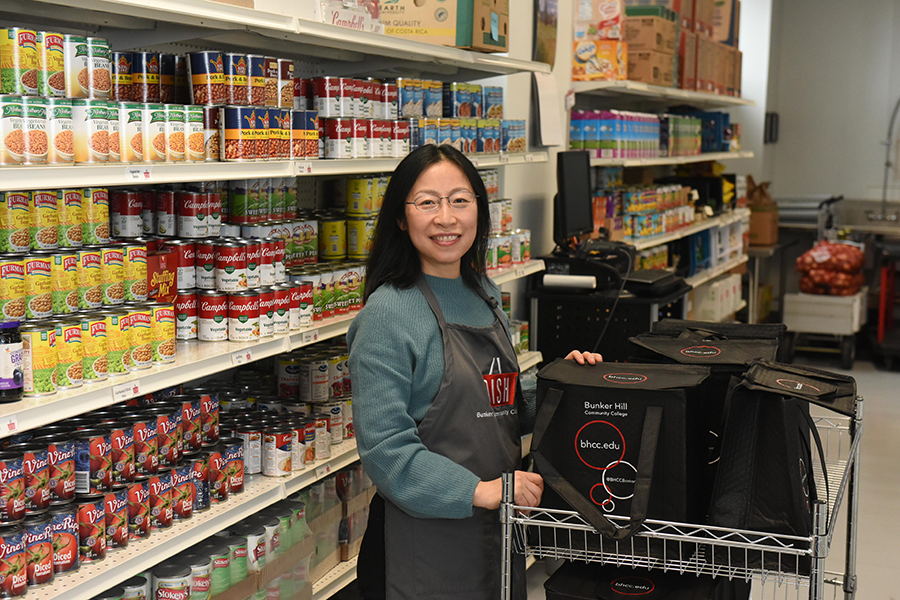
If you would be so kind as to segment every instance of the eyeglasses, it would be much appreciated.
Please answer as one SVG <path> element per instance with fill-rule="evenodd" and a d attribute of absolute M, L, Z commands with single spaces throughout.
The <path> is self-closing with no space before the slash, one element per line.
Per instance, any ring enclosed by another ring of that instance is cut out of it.
<path fill-rule="evenodd" d="M 423 195 L 416 197 L 414 201 L 405 203 L 414 205 L 416 209 L 422 212 L 432 212 L 439 209 L 442 200 L 446 198 L 450 206 L 454 208 L 463 209 L 474 203 L 477 199 L 477 195 L 470 191 L 459 191 L 449 196 Z"/>

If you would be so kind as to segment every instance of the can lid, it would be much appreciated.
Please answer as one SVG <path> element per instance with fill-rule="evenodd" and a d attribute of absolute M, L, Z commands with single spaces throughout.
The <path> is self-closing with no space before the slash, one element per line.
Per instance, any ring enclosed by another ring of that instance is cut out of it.
<path fill-rule="evenodd" d="M 50 515 L 45 513 L 39 514 L 27 514 L 24 521 L 25 526 L 34 525 L 39 525 L 47 523 L 50 521 Z"/>
<path fill-rule="evenodd" d="M 179 562 L 168 562 L 157 566 L 151 570 L 154 578 L 161 579 L 179 578 L 190 577 L 192 571 L 190 567 Z"/>
<path fill-rule="evenodd" d="M 46 514 L 52 515 L 71 514 L 73 515 L 77 512 L 75 508 L 74 504 L 60 504 L 56 505 L 51 505 L 51 506 Z"/>
<path fill-rule="evenodd" d="M 120 600 L 125 593 L 125 589 L 122 587 L 113 587 L 102 592 L 94 596 L 92 600 Z"/>
<path fill-rule="evenodd" d="M 178 554 L 173 560 L 190 567 L 198 567 L 209 566 L 212 560 L 210 554 L 201 554 L 190 550 L 189 553 Z"/>
<path fill-rule="evenodd" d="M 21 322 L 17 321 L 8 321 L 6 322 L 0 322 L 0 329 L 14 329 L 19 327 Z"/>
<path fill-rule="evenodd" d="M 148 582 L 146 577 L 140 576 L 135 576 L 125 581 L 120 585 L 124 588 L 143 588 Z"/>

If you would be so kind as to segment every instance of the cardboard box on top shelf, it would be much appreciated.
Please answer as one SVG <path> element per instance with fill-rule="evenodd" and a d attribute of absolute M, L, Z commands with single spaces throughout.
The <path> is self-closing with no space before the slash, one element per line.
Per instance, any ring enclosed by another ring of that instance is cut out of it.
<path fill-rule="evenodd" d="M 742 52 L 739 50 L 735 50 L 733 54 L 734 60 L 734 80 L 733 82 L 734 96 L 738 97 L 742 97 Z"/>
<path fill-rule="evenodd" d="M 748 205 L 751 211 L 749 240 L 751 245 L 760 246 L 770 246 L 778 243 L 778 228 L 779 214 L 778 207 L 768 190 L 770 182 L 765 182 L 757 185 L 752 176 L 747 175 L 747 183 Z"/>
<path fill-rule="evenodd" d="M 509 0 L 380 0 L 380 17 L 387 34 L 414 40 L 486 52 L 508 52 L 509 30 Z"/>
<path fill-rule="evenodd" d="M 634 52 L 628 52 L 628 75 L 630 80 L 663 87 L 674 87 L 674 65 L 673 56 L 652 51 Z"/>
<path fill-rule="evenodd" d="M 629 52 L 635 52 L 652 51 L 672 55 L 677 54 L 678 42 L 677 24 L 664 18 L 652 16 L 647 17 L 629 16 L 625 22 L 625 40 L 628 44 Z"/>
<path fill-rule="evenodd" d="M 726 79 L 728 75 L 728 68 L 727 64 L 729 60 L 733 60 L 730 52 L 730 48 L 722 44 L 714 42 L 716 49 L 716 58 L 715 93 L 722 95 L 726 95 L 727 86 Z"/>
<path fill-rule="evenodd" d="M 724 77 L 725 95 L 731 96 L 735 96 L 735 54 L 736 50 L 729 46 L 725 46 L 724 71 Z"/>
<path fill-rule="evenodd" d="M 678 87 L 687 90 L 697 90 L 697 34 L 688 30 L 682 30 L 680 36 L 678 59 Z"/>
<path fill-rule="evenodd" d="M 580 0 L 575 3 L 573 20 L 575 24 L 575 41 L 592 40 L 612 40 L 623 39 L 623 28 L 625 16 L 624 0 Z"/>
<path fill-rule="evenodd" d="M 714 5 L 713 32 L 712 36 L 715 41 L 723 43 L 729 46 L 735 47 L 739 47 L 739 38 L 740 16 L 741 7 L 740 0 L 716 0 Z"/>
<path fill-rule="evenodd" d="M 704 35 L 697 34 L 697 91 L 711 93 L 715 93 L 716 59 L 716 47 L 714 42 Z"/>
<path fill-rule="evenodd" d="M 678 14 L 680 27 L 684 30 L 693 31 L 693 0 L 625 0 L 626 10 L 630 7 L 634 7 L 655 6 L 664 7 Z"/>
<path fill-rule="evenodd" d="M 701 35 L 708 37 L 712 37 L 713 31 L 713 22 L 715 10 L 714 0 L 693 0 L 693 17 L 694 31 Z"/>
<path fill-rule="evenodd" d="M 627 43 L 617 40 L 605 40 L 574 42 L 572 80 L 579 81 L 606 80 L 610 81 L 627 79 L 628 72 Z"/>

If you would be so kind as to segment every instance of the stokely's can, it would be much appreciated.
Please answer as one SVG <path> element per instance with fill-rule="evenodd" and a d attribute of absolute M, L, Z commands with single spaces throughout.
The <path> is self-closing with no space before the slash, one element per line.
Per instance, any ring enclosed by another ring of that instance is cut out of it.
<path fill-rule="evenodd" d="M 59 219 L 58 240 L 60 248 L 80 248 L 83 243 L 82 223 L 83 219 L 83 191 L 78 189 L 57 190 L 57 206 L 59 213 Z"/>
<path fill-rule="evenodd" d="M 235 436 L 240 438 L 243 444 L 244 462 L 245 473 L 249 475 L 258 474 L 262 472 L 263 468 L 263 425 L 247 422 L 239 424 L 235 428 Z"/>
<path fill-rule="evenodd" d="M 57 315 L 67 315 L 79 310 L 78 293 L 78 255 L 73 251 L 60 251 L 52 255 L 51 270 L 51 289 L 53 313 Z M 0 281 L 4 280 L 3 268 L 6 264 L 2 256 L 0 256 Z"/>
<path fill-rule="evenodd" d="M 216 51 L 203 51 L 188 54 L 188 70 L 192 92 L 192 100 L 194 104 L 199 105 L 221 104 L 225 102 L 225 81 L 223 57 L 223 53 Z"/>
<path fill-rule="evenodd" d="M 27 574 L 27 555 L 25 537 L 25 528 L 19 525 L 12 527 L 6 527 L 0 530 L 0 551 L 6 566 L 0 574 L 0 595 L 6 598 L 21 596 L 25 593 L 28 585 Z"/>
<path fill-rule="evenodd" d="M 53 314 L 52 294 L 51 267 L 52 260 L 50 254 L 36 253 L 25 256 L 24 261 L 25 283 L 25 301 L 26 319 L 41 319 L 49 317 Z"/>
<path fill-rule="evenodd" d="M 147 300 L 147 247 L 142 244 L 127 244 L 122 246 L 124 270 L 124 296 L 125 302 L 142 302 Z"/>
<path fill-rule="evenodd" d="M 142 539 L 150 536 L 151 526 L 149 496 L 150 496 L 149 483 L 150 477 L 146 475 L 136 477 L 134 482 L 127 486 L 128 494 L 128 518 L 129 538 L 132 540 Z"/>
<path fill-rule="evenodd" d="M 132 99 L 138 102 L 153 103 L 160 103 L 160 54 L 155 52 L 134 52 L 132 70 Z"/>
<path fill-rule="evenodd" d="M 0 192 L 0 251 L 8 253 L 24 253 L 30 249 L 30 225 L 31 219 L 29 208 L 31 194 L 27 192 Z"/>
<path fill-rule="evenodd" d="M 127 547 L 130 537 L 128 517 L 129 505 L 129 497 L 127 485 L 105 494 L 104 500 L 105 508 L 105 522 L 107 541 L 107 549 L 111 551 L 123 549 Z"/>
<path fill-rule="evenodd" d="M 118 190 L 110 193 L 110 212 L 114 236 L 129 238 L 140 237 L 143 233 L 143 223 L 141 215 L 143 204 L 140 191 Z"/>
<path fill-rule="evenodd" d="M 75 497 L 75 445 L 72 435 L 64 434 L 60 435 L 50 435 L 33 438 L 34 443 L 46 444 L 48 460 L 48 487 L 50 494 L 50 502 L 54 505 L 71 503 Z"/>
<path fill-rule="evenodd" d="M 244 471 L 243 444 L 240 438 L 229 437 L 229 438 L 220 438 L 219 443 L 225 463 L 225 467 L 229 482 L 229 493 L 234 494 L 240 493 L 244 491 Z"/>
<path fill-rule="evenodd" d="M 125 278 L 123 246 L 113 246 L 101 249 L 101 279 L 102 303 L 108 306 L 123 305 L 125 298 L 124 282 Z"/>
<path fill-rule="evenodd" d="M 80 497 L 76 502 L 77 514 L 79 559 L 79 563 L 90 563 L 102 561 L 106 558 L 107 544 L 105 521 L 105 494 L 97 493 Z"/>
<path fill-rule="evenodd" d="M 195 272 L 196 288 L 203 290 L 215 290 L 215 244 L 211 241 L 197 241 L 195 244 Z"/>
<path fill-rule="evenodd" d="M 51 98 L 48 102 L 48 113 L 47 134 L 50 141 L 47 163 L 57 165 L 74 165 L 74 125 L 72 117 L 72 100 L 57 98 Z"/>
<path fill-rule="evenodd" d="M 134 480 L 136 474 L 134 428 L 133 423 L 128 421 L 103 422 L 103 427 L 109 429 L 110 433 L 112 480 L 114 485 L 119 485 L 129 483 Z"/>
<path fill-rule="evenodd" d="M 291 310 L 290 305 L 291 287 L 287 285 L 277 285 L 272 288 L 274 296 L 274 332 L 276 335 L 290 332 L 290 324 Z"/>
<path fill-rule="evenodd" d="M 247 248 L 246 243 L 231 241 L 215 242 L 215 277 L 217 290 L 231 293 L 245 291 L 248 286 L 248 278 L 247 271 L 248 267 Z"/>
<path fill-rule="evenodd" d="M 217 445 L 208 449 L 209 455 L 209 483 L 211 503 L 215 504 L 227 501 L 230 493 L 230 480 L 227 474 L 227 468 L 225 454 L 224 450 Z"/>
<path fill-rule="evenodd" d="M 197 337 L 202 341 L 223 341 L 228 339 L 228 294 L 210 290 L 201 290 L 196 294 L 198 307 Z"/>
<path fill-rule="evenodd" d="M 233 341 L 254 341 L 260 339 L 260 302 L 259 293 L 255 291 L 248 291 L 229 294 L 228 340 Z"/>
<path fill-rule="evenodd" d="M 23 455 L 23 471 L 25 490 L 25 508 L 26 514 L 38 514 L 46 512 L 51 503 L 51 493 L 49 485 L 50 474 L 48 445 L 40 442 L 15 445 L 15 451 Z"/>
<path fill-rule="evenodd" d="M 73 102 L 74 163 L 107 163 L 109 159 L 109 137 L 108 102 L 100 100 L 78 99 Z"/>
<path fill-rule="evenodd" d="M 106 358 L 108 373 L 110 377 L 125 375 L 130 371 L 131 363 L 130 320 L 128 311 L 103 311 L 101 314 L 105 320 L 107 341 L 107 353 Z"/>
<path fill-rule="evenodd" d="M 82 226 L 82 238 L 84 244 L 108 244 L 110 240 L 109 215 L 109 199 L 108 190 L 104 188 L 85 188 L 82 193 L 83 198 L 82 211 L 84 220 Z"/>
<path fill-rule="evenodd" d="M 57 390 L 57 362 L 56 331 L 55 326 L 46 324 L 28 324 L 20 327 L 20 331 L 23 341 L 23 364 L 32 365 L 30 369 L 25 368 L 23 389 L 25 397 L 34 397 L 54 394 Z"/>
<path fill-rule="evenodd" d="M 25 317 L 25 280 L 24 262 L 21 256 L 11 255 L 0 255 L 0 313 L 3 321 L 22 321 Z"/>
<path fill-rule="evenodd" d="M 122 582 L 119 587 L 123 591 L 122 600 L 150 600 L 152 588 L 149 575 L 145 576 L 135 576 Z"/>
<path fill-rule="evenodd" d="M 193 511 L 198 512 L 204 511 L 210 508 L 209 473 L 209 454 L 206 452 L 202 452 L 189 458 L 188 461 L 191 471 L 192 484 L 194 488 L 193 495 L 194 500 Z"/>
<path fill-rule="evenodd" d="M 173 526 L 174 514 L 172 506 L 172 467 L 160 467 L 157 474 L 151 476 L 148 483 L 149 490 L 150 521 L 152 530 L 162 530 Z"/>
<path fill-rule="evenodd" d="M 197 290 L 193 289 L 187 290 L 178 290 L 175 300 L 176 339 L 183 340 L 197 339 L 198 335 L 198 301 Z"/>
<path fill-rule="evenodd" d="M 76 571 L 80 567 L 79 554 L 79 536 L 76 507 L 70 504 L 51 507 L 49 511 L 50 520 L 53 566 L 54 573 L 59 574 L 67 573 Z"/>
<path fill-rule="evenodd" d="M 101 261 L 102 247 L 88 247 L 77 251 L 78 262 L 77 266 L 79 306 L 83 310 L 99 308 L 102 304 L 102 270 Z"/>
<path fill-rule="evenodd" d="M 274 296 L 274 290 L 270 287 L 260 287 L 258 291 L 259 295 L 259 321 L 260 337 L 270 337 L 274 335 L 275 331 Z"/>
<path fill-rule="evenodd" d="M 175 520 L 185 520 L 190 519 L 193 515 L 195 489 L 192 476 L 192 468 L 190 463 L 185 462 L 172 470 L 172 503 L 173 515 Z"/>
<path fill-rule="evenodd" d="M 191 192 L 177 192 L 177 220 L 176 224 L 178 235 L 184 238 L 203 238 L 208 236 L 209 207 L 206 194 Z"/>
<path fill-rule="evenodd" d="M 147 305 L 142 306 L 127 306 L 128 318 L 128 336 L 130 344 L 130 359 L 129 370 L 135 371 L 152 367 L 152 309 Z"/>
<path fill-rule="evenodd" d="M 111 456 L 111 444 L 108 430 L 99 428 L 79 431 L 75 436 L 75 448 L 76 494 L 99 494 L 104 493 L 112 489 Z"/>
<path fill-rule="evenodd" d="M 187 600 L 191 595 L 191 580 L 192 570 L 190 566 L 178 564 L 174 561 L 155 566 L 152 570 L 152 600 Z"/>
<path fill-rule="evenodd" d="M 156 234 L 165 237 L 173 237 L 176 233 L 176 193 L 169 191 L 157 190 L 155 200 L 155 207 L 157 227 Z"/>
<path fill-rule="evenodd" d="M 151 336 L 152 360 L 154 364 L 162 364 L 174 362 L 176 358 L 176 320 L 174 304 L 168 303 L 154 303 L 149 305 L 151 309 Z"/>

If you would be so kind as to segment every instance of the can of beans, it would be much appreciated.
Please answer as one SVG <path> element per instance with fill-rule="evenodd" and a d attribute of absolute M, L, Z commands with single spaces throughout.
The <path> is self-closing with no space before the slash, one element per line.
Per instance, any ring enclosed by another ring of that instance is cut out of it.
<path fill-rule="evenodd" d="M 82 191 L 82 209 L 83 215 L 82 238 L 84 244 L 108 244 L 110 240 L 109 217 L 109 194 L 107 188 L 87 188 Z"/>
<path fill-rule="evenodd" d="M 105 163 L 109 161 L 109 135 L 108 106 L 106 101 L 98 100 L 78 99 L 73 101 L 74 163 Z"/>
<path fill-rule="evenodd" d="M 132 68 L 132 99 L 138 102 L 149 103 L 160 103 L 160 54 L 155 52 L 134 52 Z"/>
<path fill-rule="evenodd" d="M 111 310 L 100 313 L 106 323 L 107 347 L 107 363 L 108 373 L 110 377 L 125 375 L 129 373 L 131 366 L 130 318 L 127 311 L 117 311 Z"/>
<path fill-rule="evenodd" d="M 185 160 L 185 109 L 184 105 L 176 104 L 166 104 L 164 107 L 166 114 L 166 128 L 165 132 L 166 148 L 166 160 L 169 162 L 180 162 Z"/>
<path fill-rule="evenodd" d="M 47 115 L 47 134 L 49 147 L 48 152 L 47 163 L 55 165 L 74 165 L 74 126 L 72 112 L 72 100 L 59 98 L 52 98 L 48 100 Z"/>
<path fill-rule="evenodd" d="M 24 261 L 21 256 L 13 255 L 0 255 L 0 311 L 3 321 L 22 321 L 25 317 L 25 281 Z"/>
<path fill-rule="evenodd" d="M 221 107 L 219 117 L 220 159 L 227 161 L 242 161 L 255 160 L 257 156 L 256 143 L 257 139 L 256 126 L 256 116 L 254 108 L 234 106 Z"/>
<path fill-rule="evenodd" d="M 62 574 L 76 571 L 80 567 L 79 554 L 79 534 L 76 507 L 71 505 L 53 506 L 49 511 L 51 535 L 53 570 L 55 574 Z"/>
<path fill-rule="evenodd" d="M 0 192 L 0 251 L 8 253 L 24 253 L 30 249 L 30 217 L 29 206 L 31 199 L 31 192 Z"/>
<path fill-rule="evenodd" d="M 84 563 L 100 562 L 106 558 L 107 543 L 105 523 L 105 495 L 100 493 L 83 496 L 76 502 L 77 510 L 76 517 L 79 535 L 79 562 Z"/>
<path fill-rule="evenodd" d="M 142 216 L 143 202 L 140 192 L 131 190 L 118 190 L 110 193 L 110 213 L 114 236 L 129 238 L 140 237 L 143 233 L 143 223 Z"/>
<path fill-rule="evenodd" d="M 133 77 L 132 73 L 133 57 L 131 53 L 119 52 L 112 52 L 110 56 L 110 60 L 112 75 L 112 85 L 111 98 L 124 103 L 133 99 L 132 94 Z"/>
<path fill-rule="evenodd" d="M 125 296 L 124 287 L 125 274 L 124 269 L 124 255 L 122 246 L 102 247 L 101 257 L 102 304 L 109 306 L 123 304 Z"/>
<path fill-rule="evenodd" d="M 243 492 L 244 486 L 244 469 L 243 444 L 240 438 L 231 437 L 219 439 L 219 444 L 225 464 L 225 470 L 229 483 L 229 494 L 235 494 Z"/>
<path fill-rule="evenodd" d="M 269 137 L 270 111 L 274 111 L 278 109 L 261 108 L 257 108 L 252 111 L 255 118 L 255 126 L 256 152 L 255 156 L 257 160 L 268 160 L 270 157 L 270 141 Z"/>
<path fill-rule="evenodd" d="M 49 317 L 53 314 L 52 295 L 51 267 L 52 259 L 50 254 L 40 253 L 26 255 L 24 259 L 25 283 L 25 299 L 26 319 L 41 319 Z"/>
<path fill-rule="evenodd" d="M 176 90 L 175 82 L 176 60 L 176 56 L 172 54 L 160 54 L 160 97 L 159 102 L 166 104 L 175 102 Z"/>
<path fill-rule="evenodd" d="M 64 47 L 64 38 L 60 33 L 37 31 L 35 39 L 36 51 L 37 85 L 37 95 L 52 98 L 61 98 L 65 96 Z"/>
<path fill-rule="evenodd" d="M 37 56 L 37 32 L 17 27 L 0 30 L 0 52 L 3 56 L 3 62 L 0 66 L 0 74 L 2 78 L 0 85 L 0 92 L 5 93 L 25 95 L 37 95 L 38 89 Z"/>
<path fill-rule="evenodd" d="M 44 396 L 56 393 L 57 387 L 57 368 L 56 328 L 51 325 L 34 323 L 20 326 L 20 332 L 23 342 L 23 365 L 31 365 L 30 369 L 26 368 L 24 374 L 24 396 L 29 397 Z"/>
<path fill-rule="evenodd" d="M 220 161 L 220 139 L 219 124 L 220 110 L 218 106 L 203 106 L 203 125 L 205 162 Z"/>
<path fill-rule="evenodd" d="M 82 370 L 85 382 L 106 380 L 108 376 L 108 340 L 106 328 L 106 317 L 100 314 L 84 313 L 80 317 L 82 332 L 82 347 L 83 351 Z"/>
<path fill-rule="evenodd" d="M 271 158 L 282 159 L 289 159 L 291 155 L 291 142 L 292 132 L 291 109 L 287 109 L 281 108 L 278 115 L 270 115 L 270 125 L 276 133 L 276 139 L 274 151 Z M 278 125 L 277 130 L 271 120 L 274 118 Z"/>
<path fill-rule="evenodd" d="M 121 162 L 120 119 L 120 110 L 118 102 L 107 102 L 108 107 L 109 149 L 109 162 L 113 162 L 117 163 Z"/>
<path fill-rule="evenodd" d="M 197 338 L 203 341 L 224 341 L 228 339 L 228 293 L 210 290 L 201 290 L 196 294 L 197 304 Z"/>
<path fill-rule="evenodd" d="M 149 477 L 149 493 L 150 521 L 152 530 L 163 530 L 172 526 L 174 518 L 172 503 L 172 469 L 168 467 L 160 467 L 159 472 Z"/>
<path fill-rule="evenodd" d="M 265 57 L 261 55 L 255 55 L 251 54 L 246 56 L 248 73 L 247 83 L 249 91 L 248 94 L 249 104 L 255 106 L 266 106 L 266 70 Z"/>
<path fill-rule="evenodd" d="M 51 504 L 69 504 L 75 499 L 75 445 L 71 434 L 53 434 L 46 436 L 33 437 L 32 443 L 46 445 L 48 462 L 48 482 L 47 486 L 49 491 Z"/>
<path fill-rule="evenodd" d="M 193 507 L 193 512 L 199 512 L 204 511 L 210 508 L 209 473 L 209 453 L 203 452 L 189 458 L 188 463 L 191 473 L 192 484 L 194 488 L 193 493 L 194 504 Z"/>
<path fill-rule="evenodd" d="M 48 191 L 29 192 L 29 216 L 30 246 L 32 250 L 57 249 L 58 243 L 59 217 L 57 207 L 57 193 Z"/>
<path fill-rule="evenodd" d="M 289 109 L 293 107 L 294 65 L 292 60 L 279 58 L 277 61 L 278 77 L 277 86 L 278 94 L 277 92 L 278 103 L 271 106 Z"/>
<path fill-rule="evenodd" d="M 110 45 L 106 39 L 89 37 L 86 40 L 87 48 L 87 65 L 86 74 L 87 84 L 86 97 L 101 100 L 109 100 L 112 88 L 112 83 L 110 61 Z M 79 85 L 83 85 L 80 73 L 78 79 Z"/>
<path fill-rule="evenodd" d="M 56 191 L 59 227 L 57 236 L 60 248 L 81 248 L 83 235 L 82 227 L 83 218 L 83 191 L 79 189 L 66 189 Z"/>
<path fill-rule="evenodd" d="M 262 472 L 263 456 L 263 438 L 262 425 L 248 422 L 239 424 L 235 428 L 235 436 L 241 439 L 243 444 L 244 469 L 246 474 L 258 474 Z"/>
<path fill-rule="evenodd" d="M 175 520 L 186 520 L 192 518 L 195 499 L 194 497 L 195 489 L 193 481 L 191 463 L 185 462 L 172 470 L 172 505 L 173 515 Z"/>
<path fill-rule="evenodd" d="M 41 442 L 34 442 L 15 446 L 15 451 L 23 455 L 23 465 L 25 508 L 26 514 L 39 514 L 47 511 L 51 503 L 51 493 L 49 485 L 49 461 L 48 444 Z"/>
<path fill-rule="evenodd" d="M 157 190 L 155 198 L 155 207 L 157 227 L 156 234 L 161 236 L 172 237 L 176 234 L 176 192 Z"/>
<path fill-rule="evenodd" d="M 248 73 L 247 56 L 242 54 L 230 53 L 225 53 L 223 57 L 224 80 L 225 86 L 225 96 L 224 103 L 233 105 L 244 106 L 249 103 L 248 92 Z"/>
<path fill-rule="evenodd" d="M 102 247 L 90 246 L 77 251 L 77 267 L 79 306 L 83 310 L 99 308 L 102 304 L 102 270 L 101 263 Z"/>
<path fill-rule="evenodd" d="M 177 231 L 179 236 L 186 238 L 203 238 L 208 236 L 208 211 L 207 194 L 191 192 L 177 192 Z"/>
<path fill-rule="evenodd" d="M 201 162 L 206 161 L 206 154 L 204 128 L 204 107 L 200 106 L 185 106 L 185 113 L 186 161 Z"/>
<path fill-rule="evenodd" d="M 125 302 L 141 302 L 147 300 L 147 246 L 140 244 L 127 244 L 122 246 L 124 269 L 124 296 Z"/>
<path fill-rule="evenodd" d="M 174 362 L 176 357 L 176 325 L 175 308 L 172 303 L 150 303 L 152 324 L 151 328 L 152 350 L 152 359 L 154 364 L 162 364 Z"/>
<path fill-rule="evenodd" d="M 129 369 L 132 371 L 146 369 L 152 367 L 152 309 L 147 305 L 141 306 L 130 306 L 126 307 L 128 315 L 128 336 L 130 344 L 130 358 Z"/>
<path fill-rule="evenodd" d="M 48 157 L 47 113 L 48 101 L 43 98 L 26 97 L 22 99 L 24 124 L 24 153 L 25 159 L 23 164 L 30 165 L 47 165 Z"/>
<path fill-rule="evenodd" d="M 198 335 L 198 298 L 196 289 L 191 288 L 187 290 L 178 290 L 174 304 L 175 308 L 176 328 L 176 339 L 181 340 L 186 340 L 197 339 Z"/>
<path fill-rule="evenodd" d="M 163 105 L 146 103 L 140 105 L 142 123 L 141 146 L 141 153 L 144 163 L 164 162 L 167 160 L 166 141 L 167 113 Z"/>
<path fill-rule="evenodd" d="M 109 430 L 97 428 L 78 431 L 75 436 L 75 454 L 76 494 L 100 494 L 112 489 L 111 470 L 111 450 Z"/>
<path fill-rule="evenodd" d="M 216 51 L 202 51 L 188 54 L 188 71 L 191 83 L 193 103 L 199 105 L 220 104 L 225 102 L 225 79 L 223 53 Z"/>
<path fill-rule="evenodd" d="M 248 288 L 248 267 L 247 246 L 244 242 L 223 241 L 215 243 L 215 273 L 216 287 L 217 291 L 234 292 L 239 292 Z"/>
<path fill-rule="evenodd" d="M 229 294 L 228 340 L 233 341 L 257 341 L 260 337 L 260 302 L 259 293 L 255 291 L 248 291 Z"/>
<path fill-rule="evenodd" d="M 145 475 L 136 477 L 134 481 L 127 486 L 128 506 L 128 524 L 129 536 L 131 540 L 143 539 L 149 536 L 151 523 L 149 499 L 150 495 L 149 482 L 151 477 Z"/>
<path fill-rule="evenodd" d="M 24 113 L 21 96 L 1 95 L 0 100 L 0 136 L 3 140 L 3 144 L 0 144 L 0 165 L 18 166 L 24 162 Z"/>

